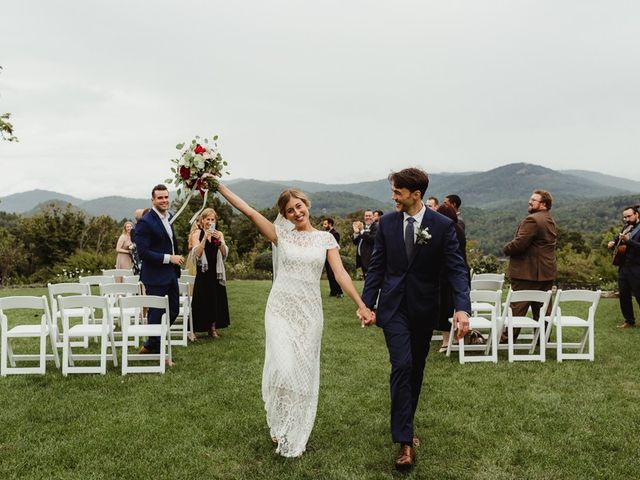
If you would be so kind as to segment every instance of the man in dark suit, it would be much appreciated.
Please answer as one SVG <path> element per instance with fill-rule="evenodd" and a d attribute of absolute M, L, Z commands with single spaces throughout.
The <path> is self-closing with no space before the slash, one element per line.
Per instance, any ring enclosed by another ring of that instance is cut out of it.
<path fill-rule="evenodd" d="M 373 308 L 378 298 L 375 322 L 383 329 L 391 364 L 390 388 L 391 394 L 391 432 L 393 441 L 401 445 L 395 461 L 396 468 L 401 471 L 411 468 L 415 461 L 414 444 L 418 443 L 414 433 L 414 418 L 419 398 L 431 336 L 438 320 L 440 274 L 445 273 L 452 287 L 455 312 L 452 320 L 458 337 L 464 336 L 468 330 L 470 308 L 468 271 L 458 251 L 458 243 L 454 223 L 449 219 L 425 207 L 423 198 L 429 182 L 427 174 L 420 169 L 409 168 L 389 175 L 396 212 L 382 216 L 380 220 L 362 297 L 367 307 Z"/>
<path fill-rule="evenodd" d="M 377 221 L 374 220 L 374 212 L 370 210 L 366 210 L 363 217 L 364 223 L 358 222 L 354 222 L 353 227 L 353 242 L 356 246 L 356 267 L 361 269 L 364 277 L 366 277 L 367 272 L 373 250 L 374 243 L 377 230 Z"/>
<path fill-rule="evenodd" d="M 144 286 L 147 294 L 161 296 L 168 295 L 170 311 L 170 323 L 174 322 L 179 312 L 179 292 L 178 279 L 180 275 L 180 267 L 184 262 L 184 258 L 177 254 L 177 242 L 173 228 L 169 221 L 171 216 L 168 211 L 170 203 L 168 188 L 161 184 L 154 187 L 152 191 L 152 209 L 140 219 L 136 225 L 136 234 L 135 238 L 142 265 L 140 279 Z M 160 349 L 160 337 L 149 337 L 141 348 L 139 353 L 158 353 Z M 148 323 L 153 324 L 160 324 L 163 311 L 159 309 L 150 309 L 148 315 Z"/>
<path fill-rule="evenodd" d="M 330 296 L 339 298 L 343 297 L 343 292 L 335 277 L 334 273 L 329 265 L 328 261 L 325 261 L 325 267 L 330 287 Z M 327 231 L 333 235 L 339 245 L 340 239 L 340 234 L 335 230 L 334 225 L 334 220 L 331 218 L 326 218 L 323 222 L 323 228 Z"/>
<path fill-rule="evenodd" d="M 625 253 L 619 256 L 619 271 L 618 275 L 619 297 L 620 306 L 624 321 L 618 328 L 634 328 L 636 324 L 633 308 L 633 302 L 632 295 L 636 298 L 638 305 L 640 305 L 640 215 L 638 210 L 638 206 L 629 206 L 624 209 L 623 214 L 623 219 L 626 224 L 625 228 L 621 234 L 608 243 L 608 247 L 613 248 L 617 245 L 625 245 Z"/>
<path fill-rule="evenodd" d="M 549 192 L 542 190 L 535 190 L 530 197 L 528 205 L 528 215 L 519 225 L 513 239 L 505 245 L 503 251 L 509 257 L 508 276 L 513 290 L 535 290 L 546 291 L 551 289 L 556 276 L 556 258 L 555 254 L 557 231 L 557 227 L 549 211 L 552 205 L 552 197 Z M 540 312 L 541 304 L 534 302 L 517 302 L 512 305 L 513 316 L 525 316 L 530 306 L 533 317 L 538 320 Z M 514 329 L 514 340 L 518 336 L 520 329 Z M 501 337 L 502 342 L 506 342 L 506 332 Z M 550 314 L 550 305 L 546 314 Z"/>

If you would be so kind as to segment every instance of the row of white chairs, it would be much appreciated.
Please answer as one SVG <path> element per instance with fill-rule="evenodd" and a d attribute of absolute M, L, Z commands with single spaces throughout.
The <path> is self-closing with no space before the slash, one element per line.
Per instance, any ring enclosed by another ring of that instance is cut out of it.
<path fill-rule="evenodd" d="M 115 336 L 114 307 L 107 296 L 81 294 L 55 298 L 62 328 L 51 314 L 46 296 L 16 296 L 0 298 L 1 341 L 0 352 L 0 375 L 19 374 L 45 374 L 46 362 L 52 360 L 65 376 L 71 373 L 106 373 L 107 360 L 110 358 L 114 365 L 118 366 Z M 167 359 L 171 360 L 171 337 L 169 327 L 169 305 L 167 296 L 132 295 L 118 298 L 117 305 L 121 325 L 122 373 L 164 372 Z M 144 336 L 160 336 L 160 353 L 156 355 L 132 355 L 128 351 L 133 339 Z M 35 354 L 15 354 L 12 341 L 20 338 L 39 338 L 39 352 Z M 132 322 L 132 318 L 140 318 L 144 309 L 155 308 L 164 310 L 160 324 L 145 324 L 141 322 Z M 99 337 L 100 354 L 81 354 L 73 351 L 73 347 L 82 346 L 89 337 Z M 25 324 L 13 319 L 13 315 L 24 315 L 25 310 L 37 312 L 40 316 L 40 324 Z M 157 365 L 130 365 L 129 360 L 133 358 L 143 360 L 159 360 Z M 99 360 L 99 365 L 77 366 L 75 361 Z M 95 322 L 72 322 L 72 318 L 78 316 L 80 311 L 84 321 L 91 315 Z M 38 361 L 37 366 L 17 366 L 20 361 Z M 58 349 L 62 349 L 62 363 L 59 358 Z M 47 353 L 47 343 L 50 344 L 51 353 Z M 100 317 L 96 319 L 95 312 L 100 312 Z M 83 339 L 73 343 L 72 339 Z M 10 317 L 12 321 L 9 328 Z"/>
<path fill-rule="evenodd" d="M 15 325 L 10 328 L 7 318 L 0 308 L 2 319 L 2 363 L 0 367 L 0 374 L 15 373 L 44 373 L 47 360 L 55 360 L 56 367 L 60 367 L 57 348 L 63 349 L 63 373 L 106 373 L 106 344 L 111 341 L 112 357 L 117 346 L 123 349 L 123 374 L 136 372 L 157 371 L 152 368 L 128 365 L 127 359 L 133 356 L 127 353 L 129 347 L 138 347 L 140 337 L 150 335 L 148 329 L 154 325 L 145 325 L 142 316 L 142 308 L 134 305 L 129 306 L 130 298 L 139 298 L 142 302 L 152 297 L 143 295 L 142 285 L 136 276 L 125 276 L 125 283 L 115 283 L 115 277 L 110 275 L 80 277 L 78 283 L 48 284 L 49 300 L 44 296 L 44 305 L 39 297 L 6 297 L 4 310 L 14 310 L 22 308 L 35 308 L 42 311 L 40 325 Z M 189 335 L 194 333 L 191 316 L 191 293 L 195 276 L 184 275 L 179 283 L 180 293 L 180 306 L 178 318 L 172 325 L 167 324 L 167 339 L 161 344 L 187 346 Z M 41 339 L 40 354 L 14 355 L 10 339 L 19 337 L 35 337 Z M 88 348 L 90 338 L 101 341 L 101 354 L 97 356 L 88 354 L 84 356 L 72 352 L 72 348 Z M 74 368 L 73 359 L 96 360 L 98 356 L 101 363 L 98 371 L 88 367 Z M 39 361 L 38 367 L 16 367 L 16 361 Z M 46 338 L 51 338 L 55 353 L 46 354 Z M 91 295 L 91 286 L 98 286 L 100 296 Z M 155 359 L 154 355 L 144 355 L 143 359 Z M 164 359 L 161 359 L 161 371 L 164 372 Z M 96 317 L 96 311 L 102 311 L 101 318 Z M 85 298 L 88 305 L 81 305 Z M 29 298 L 23 302 L 20 298 Z M 104 300 L 107 306 L 103 308 Z"/>
<path fill-rule="evenodd" d="M 580 290 L 557 290 L 552 306 L 550 316 L 546 314 L 552 295 L 551 291 L 524 290 L 514 291 L 509 289 L 506 300 L 502 305 L 502 290 L 471 290 L 472 312 L 468 328 L 478 330 L 489 336 L 485 345 L 465 345 L 463 337 L 454 345 L 454 330 L 452 324 L 447 352 L 448 357 L 452 351 L 459 351 L 459 363 L 488 361 L 497 362 L 499 348 L 507 348 L 509 362 L 530 360 L 545 361 L 547 348 L 555 348 L 558 363 L 569 359 L 594 360 L 594 336 L 595 316 L 601 293 L 600 291 Z M 535 320 L 532 316 L 514 316 L 512 305 L 518 302 L 535 302 L 541 304 L 539 320 Z M 583 304 L 586 314 L 582 316 L 562 314 L 562 308 L 568 302 L 579 302 Z M 563 336 L 569 328 L 580 329 L 581 333 L 577 342 L 566 341 Z M 523 342 L 516 342 L 514 329 L 531 329 L 532 334 L 518 336 Z M 481 350 L 483 355 L 471 356 L 465 355 L 465 350 Z M 505 328 L 507 333 L 507 344 L 499 344 L 501 335 Z M 526 350 L 526 354 L 519 354 L 516 350 Z M 555 329 L 555 341 L 552 341 L 552 333 Z"/>

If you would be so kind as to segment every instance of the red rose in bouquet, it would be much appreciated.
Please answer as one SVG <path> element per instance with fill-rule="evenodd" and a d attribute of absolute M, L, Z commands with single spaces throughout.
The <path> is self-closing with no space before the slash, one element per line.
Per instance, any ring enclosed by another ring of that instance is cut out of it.
<path fill-rule="evenodd" d="M 179 173 L 181 178 L 185 180 L 187 180 L 190 178 L 191 174 L 191 172 L 189 168 L 185 166 L 181 166 L 180 169 Z"/>
<path fill-rule="evenodd" d="M 207 150 L 200 145 L 201 144 L 196 144 L 196 146 L 194 149 L 194 153 L 197 154 L 205 153 L 206 151 Z"/>

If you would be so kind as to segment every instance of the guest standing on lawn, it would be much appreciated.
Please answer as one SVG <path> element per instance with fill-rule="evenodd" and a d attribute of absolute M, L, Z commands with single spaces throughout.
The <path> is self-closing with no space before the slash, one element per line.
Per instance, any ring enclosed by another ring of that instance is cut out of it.
<path fill-rule="evenodd" d="M 219 338 L 218 329 L 227 327 L 230 323 L 228 302 L 226 288 L 226 280 L 224 262 L 228 254 L 228 250 L 223 233 L 216 228 L 217 214 L 213 208 L 206 208 L 200 215 L 197 223 L 198 227 L 191 234 L 190 242 L 196 263 L 196 276 L 193 293 L 192 304 L 193 326 L 194 332 L 207 332 L 210 337 Z"/>

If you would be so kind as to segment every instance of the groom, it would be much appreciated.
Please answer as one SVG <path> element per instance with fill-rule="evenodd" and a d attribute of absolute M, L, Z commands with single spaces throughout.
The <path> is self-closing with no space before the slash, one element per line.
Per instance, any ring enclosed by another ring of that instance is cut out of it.
<path fill-rule="evenodd" d="M 458 337 L 464 336 L 468 329 L 468 313 L 471 309 L 467 268 L 458 252 L 458 242 L 453 221 L 425 207 L 423 200 L 429 181 L 426 172 L 416 168 L 408 168 L 388 175 L 397 212 L 381 216 L 362 297 L 367 307 L 373 309 L 377 302 L 375 321 L 383 330 L 391 364 L 390 386 L 391 394 L 391 431 L 393 442 L 401 444 L 395 465 L 398 470 L 408 470 L 416 463 L 414 446 L 419 440 L 414 435 L 414 418 L 419 398 L 430 341 L 438 316 L 440 279 L 445 278 L 452 285 L 454 306 L 453 323 Z"/>

